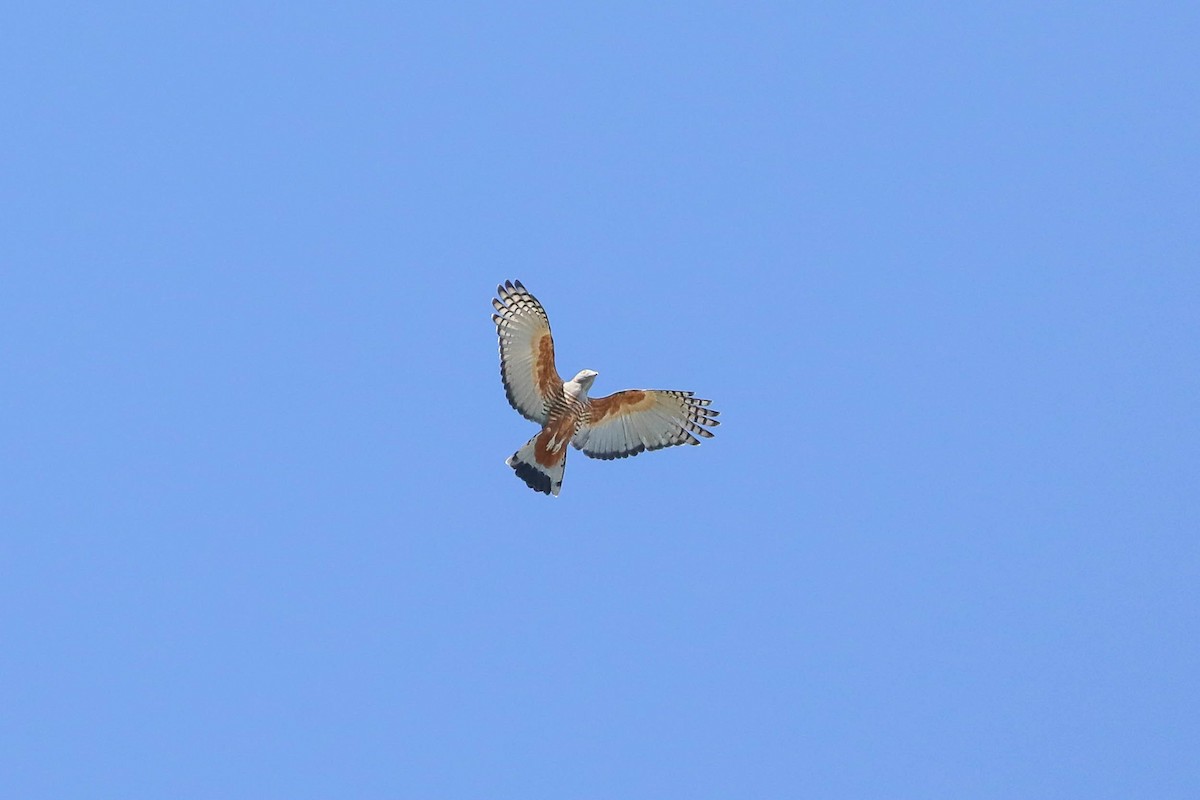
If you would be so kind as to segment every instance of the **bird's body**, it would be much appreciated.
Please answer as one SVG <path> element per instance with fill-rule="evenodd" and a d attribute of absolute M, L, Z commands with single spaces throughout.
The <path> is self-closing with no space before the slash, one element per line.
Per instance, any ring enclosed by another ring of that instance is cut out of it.
<path fill-rule="evenodd" d="M 545 422 L 541 431 L 532 438 L 525 446 L 506 461 L 531 487 L 540 491 L 558 494 L 566 461 L 567 447 L 590 416 L 590 402 L 587 396 L 587 388 L 595 374 L 584 383 L 581 379 L 588 371 L 583 371 L 571 381 L 563 383 L 561 392 L 552 398 L 548 405 Z"/>
<path fill-rule="evenodd" d="M 501 285 L 493 305 L 498 313 L 493 315 L 500 341 L 501 375 L 510 404 L 523 415 L 543 428 L 506 462 L 527 485 L 539 492 L 557 495 L 561 487 L 568 442 L 593 458 L 612 459 L 679 444 L 700 444 L 696 436 L 712 437 L 706 426 L 717 426 L 717 412 L 708 408 L 709 401 L 694 398 L 691 392 L 652 390 L 629 390 L 593 400 L 588 393 L 598 373 L 584 369 L 569 381 L 562 381 L 555 368 L 553 344 L 547 316 L 540 303 L 518 282 Z"/>

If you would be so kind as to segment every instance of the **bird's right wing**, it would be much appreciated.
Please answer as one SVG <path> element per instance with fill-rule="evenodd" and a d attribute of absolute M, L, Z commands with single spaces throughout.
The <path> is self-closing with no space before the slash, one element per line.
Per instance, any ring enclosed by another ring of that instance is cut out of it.
<path fill-rule="evenodd" d="M 502 379 L 510 405 L 525 417 L 540 424 L 545 424 L 550 403 L 562 395 L 562 380 L 555 367 L 553 342 L 547 315 L 543 307 L 519 282 L 507 282 L 497 289 L 498 297 L 491 302 L 497 312 L 492 317 L 498 332 Z"/>
<path fill-rule="evenodd" d="M 709 408 L 711 401 L 695 398 L 692 392 L 653 390 L 627 390 L 605 397 L 590 400 L 590 417 L 573 438 L 572 444 L 592 458 L 611 459 L 634 456 L 644 451 L 685 444 L 699 445 L 698 437 L 711 438 L 714 434 L 704 426 L 714 427 L 720 423 L 714 418 L 720 413 Z"/>

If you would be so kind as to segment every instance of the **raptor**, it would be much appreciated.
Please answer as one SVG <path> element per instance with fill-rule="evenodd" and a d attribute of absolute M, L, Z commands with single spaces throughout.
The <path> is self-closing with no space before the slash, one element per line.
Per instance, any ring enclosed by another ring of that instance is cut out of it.
<path fill-rule="evenodd" d="M 540 425 L 542 429 L 505 462 L 533 490 L 557 496 L 561 488 L 569 443 L 593 459 L 617 459 L 676 445 L 698 445 L 701 438 L 712 438 L 710 428 L 718 425 L 718 412 L 710 408 L 710 400 L 696 398 L 691 391 L 632 389 L 593 399 L 589 394 L 598 372 L 586 368 L 567 382 L 557 373 L 550 324 L 542 304 L 517 281 L 507 281 L 497 289 L 492 318 L 499 336 L 500 372 L 509 403 L 526 418 Z"/>

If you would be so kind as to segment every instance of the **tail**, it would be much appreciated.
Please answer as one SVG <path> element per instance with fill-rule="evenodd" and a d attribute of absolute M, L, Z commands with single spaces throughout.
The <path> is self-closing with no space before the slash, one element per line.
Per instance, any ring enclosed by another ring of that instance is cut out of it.
<path fill-rule="evenodd" d="M 556 451 L 547 447 L 545 441 L 539 446 L 539 437 L 545 439 L 549 431 L 545 430 L 532 438 L 505 462 L 528 486 L 536 491 L 557 496 L 561 488 L 565 467 L 567 449 L 564 445 Z"/>

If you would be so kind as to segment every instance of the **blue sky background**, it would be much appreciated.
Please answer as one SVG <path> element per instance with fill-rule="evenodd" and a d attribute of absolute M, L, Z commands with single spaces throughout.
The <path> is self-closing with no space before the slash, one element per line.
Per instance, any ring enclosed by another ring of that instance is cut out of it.
<path fill-rule="evenodd" d="M 8 798 L 1196 797 L 1200 790 L 1200 428 L 1200 49 L 1200 11 L 1194 3 L 846 4 L 194 4 L 64 4 L 8 9 L 1 27 L 0 442 L 0 794 Z M 607 464 L 571 454 L 560 499 L 529 492 L 502 463 L 534 430 L 503 399 L 489 299 L 503 279 L 520 278 L 549 308 L 562 373 L 598 369 L 597 394 L 633 387 L 690 389 L 713 399 L 725 422 L 712 442 Z"/>

